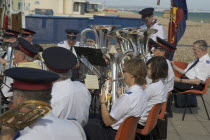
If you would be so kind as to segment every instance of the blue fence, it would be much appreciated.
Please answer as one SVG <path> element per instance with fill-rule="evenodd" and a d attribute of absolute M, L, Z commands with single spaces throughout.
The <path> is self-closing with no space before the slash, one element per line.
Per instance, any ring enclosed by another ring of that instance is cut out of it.
<path fill-rule="evenodd" d="M 90 25 L 122 25 L 118 28 L 131 27 L 138 27 L 144 24 L 144 23 L 141 19 L 131 18 L 123 18 L 111 16 L 94 16 L 93 18 L 73 17 L 50 16 L 33 15 L 26 17 L 26 28 L 36 31 L 37 33 L 34 37 L 34 43 L 57 43 L 66 39 L 65 29 L 69 28 L 74 29 L 81 31 L 85 29 L 90 27 Z"/>

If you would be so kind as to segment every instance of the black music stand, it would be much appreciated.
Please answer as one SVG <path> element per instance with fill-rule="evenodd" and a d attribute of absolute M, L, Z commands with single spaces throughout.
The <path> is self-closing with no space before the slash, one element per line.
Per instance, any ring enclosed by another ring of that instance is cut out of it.
<path fill-rule="evenodd" d="M 103 59 L 103 55 L 101 49 L 90 48 L 86 47 L 74 47 L 77 55 L 81 58 L 83 56 L 93 65 L 101 66 L 106 67 L 107 65 L 104 58 Z"/>
<path fill-rule="evenodd" d="M 74 47 L 77 55 L 81 58 L 82 57 L 84 57 L 93 65 L 105 67 L 107 67 L 107 65 L 104 58 L 103 59 L 103 54 L 101 50 L 101 49 L 92 48 L 84 47 Z M 98 92 L 101 90 L 97 91 L 95 90 L 91 92 L 92 94 L 92 100 L 90 109 L 90 113 L 94 115 L 95 116 L 97 111 L 99 111 L 98 94 L 99 96 Z"/>

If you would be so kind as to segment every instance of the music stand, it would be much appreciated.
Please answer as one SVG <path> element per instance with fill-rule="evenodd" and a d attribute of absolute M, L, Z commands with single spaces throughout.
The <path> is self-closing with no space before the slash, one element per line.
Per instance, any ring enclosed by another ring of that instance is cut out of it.
<path fill-rule="evenodd" d="M 104 58 L 103 59 L 103 55 L 101 49 L 90 48 L 86 47 L 74 47 L 77 55 L 81 57 L 83 56 L 93 65 L 101 66 L 106 67 L 107 65 Z"/>

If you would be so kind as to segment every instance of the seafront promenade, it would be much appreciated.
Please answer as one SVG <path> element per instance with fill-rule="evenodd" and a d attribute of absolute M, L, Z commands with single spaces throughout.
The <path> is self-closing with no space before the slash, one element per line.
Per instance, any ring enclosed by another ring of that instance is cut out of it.
<path fill-rule="evenodd" d="M 203 100 L 199 97 L 197 97 L 198 105 L 198 107 L 192 109 L 193 114 L 190 113 L 189 109 L 187 109 L 187 112 L 185 116 L 185 120 L 183 122 L 182 120 L 182 116 L 184 109 L 182 108 L 175 108 L 173 103 L 173 118 L 169 118 L 168 121 L 168 135 L 167 140 L 209 140 L 210 138 L 210 120 L 207 119 L 207 117 L 202 101 Z M 208 90 L 208 93 L 204 95 L 204 99 L 209 113 L 210 113 L 210 87 Z"/>

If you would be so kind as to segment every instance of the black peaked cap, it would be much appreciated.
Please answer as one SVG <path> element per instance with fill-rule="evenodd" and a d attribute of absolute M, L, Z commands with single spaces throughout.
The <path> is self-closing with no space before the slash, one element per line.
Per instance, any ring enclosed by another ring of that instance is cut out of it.
<path fill-rule="evenodd" d="M 158 46 L 163 48 L 169 50 L 170 52 L 176 50 L 176 47 L 165 40 L 160 38 L 161 37 L 157 37 L 157 41 L 158 43 L 157 44 Z"/>
<path fill-rule="evenodd" d="M 36 32 L 32 30 L 23 28 L 21 28 L 21 32 L 24 34 L 32 35 L 36 34 Z"/>
<path fill-rule="evenodd" d="M 64 31 L 68 34 L 74 34 L 75 35 L 79 33 L 79 31 L 74 29 L 67 29 Z"/>
<path fill-rule="evenodd" d="M 155 8 L 147 8 L 143 9 L 140 11 L 139 12 L 140 15 L 153 15 L 154 9 Z"/>
<path fill-rule="evenodd" d="M 70 51 L 64 48 L 55 46 L 56 47 L 52 47 L 45 49 L 42 55 L 43 58 L 47 67 L 53 71 L 59 73 L 64 73 L 68 71 L 74 67 L 75 67 L 77 63 L 77 59 L 75 55 Z"/>
<path fill-rule="evenodd" d="M 18 67 L 14 67 L 16 68 L 11 68 L 4 71 L 4 73 L 5 75 L 10 77 L 15 80 L 26 82 L 35 83 L 50 83 L 57 80 L 59 77 L 59 75 L 53 72 L 51 72 L 43 70 L 32 68 Z"/>
<path fill-rule="evenodd" d="M 39 50 L 29 42 L 26 40 L 22 38 L 18 38 L 19 45 L 14 48 L 18 49 L 27 55 L 31 56 L 32 57 L 33 57 L 38 54 Z"/>

